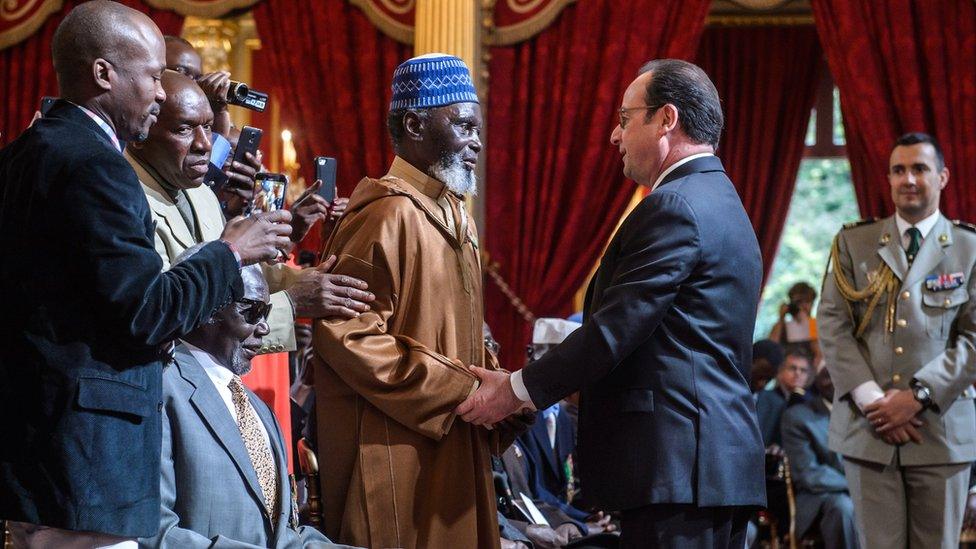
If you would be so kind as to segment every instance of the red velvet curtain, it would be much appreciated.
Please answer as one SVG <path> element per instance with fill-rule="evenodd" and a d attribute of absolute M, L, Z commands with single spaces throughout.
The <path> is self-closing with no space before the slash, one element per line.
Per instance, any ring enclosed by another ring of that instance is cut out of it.
<path fill-rule="evenodd" d="M 79 4 L 82 0 L 68 0 L 61 11 L 49 18 L 34 35 L 19 43 L 0 51 L 0 95 L 4 102 L 4 108 L 0 115 L 0 145 L 5 145 L 17 137 L 27 126 L 38 109 L 41 97 L 59 95 L 51 55 L 51 41 L 58 25 L 71 8 Z M 141 0 L 121 0 L 122 3 L 148 14 L 165 34 L 180 34 L 184 17 L 169 10 L 161 10 L 150 7 Z"/>
<path fill-rule="evenodd" d="M 731 179 L 735 184 L 758 237 L 763 257 L 764 274 L 768 275 L 772 266 L 789 207 L 803 150 L 805 135 L 821 74 L 821 50 L 814 27 L 760 27 L 709 28 L 704 33 L 699 48 L 697 61 L 713 80 L 723 104 L 725 126 L 718 152 Z"/>
<path fill-rule="evenodd" d="M 886 175 L 891 147 L 899 135 L 911 131 L 922 131 L 935 135 L 942 145 L 952 177 L 942 199 L 942 212 L 951 218 L 959 217 L 972 219 L 976 214 L 976 193 L 972 184 L 976 177 L 976 4 L 971 0 L 920 1 L 916 0 L 812 0 L 816 24 L 831 72 L 840 92 L 847 142 L 855 188 L 861 212 L 867 216 L 883 216 L 893 212 Z"/>
<path fill-rule="evenodd" d="M 568 7 L 551 26 L 531 40 L 512 46 L 492 48 L 487 113 L 487 162 L 485 251 L 500 265 L 499 272 L 521 299 L 537 316 L 564 316 L 569 313 L 573 297 L 595 264 L 636 187 L 624 179 L 619 153 L 609 142 L 622 94 L 643 63 L 654 58 L 675 57 L 690 59 L 695 51 L 709 5 L 708 0 L 587 0 Z M 486 280 L 486 318 L 502 349 L 501 360 L 508 369 L 522 368 L 530 327 L 491 280 Z"/>
<path fill-rule="evenodd" d="M 338 186 L 340 196 L 348 196 L 362 176 L 383 176 L 394 155 L 386 130 L 386 120 L 391 94 L 390 84 L 393 71 L 398 64 L 412 56 L 412 48 L 385 36 L 355 7 L 345 0 L 268 0 L 257 5 L 254 14 L 262 46 L 255 57 L 255 88 L 272 90 L 281 104 L 281 123 L 293 131 L 297 156 L 306 182 L 314 181 L 313 157 L 320 155 L 336 157 L 338 162 Z M 317 230 L 313 230 L 302 244 L 303 248 L 318 252 L 322 243 Z"/>

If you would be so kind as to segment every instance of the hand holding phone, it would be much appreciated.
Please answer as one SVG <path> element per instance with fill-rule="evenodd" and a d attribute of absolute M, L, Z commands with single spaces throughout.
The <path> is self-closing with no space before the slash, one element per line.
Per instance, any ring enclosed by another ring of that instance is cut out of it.
<path fill-rule="evenodd" d="M 315 166 L 315 174 L 316 180 L 321 181 L 322 184 L 318 191 L 319 196 L 322 196 L 331 206 L 337 195 L 336 181 L 337 163 L 335 158 L 320 156 L 315 158 L 314 162 Z"/>

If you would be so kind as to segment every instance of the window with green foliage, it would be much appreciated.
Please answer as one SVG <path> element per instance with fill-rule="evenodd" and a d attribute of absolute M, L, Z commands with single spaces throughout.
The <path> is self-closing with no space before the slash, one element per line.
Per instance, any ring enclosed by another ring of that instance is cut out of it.
<path fill-rule="evenodd" d="M 797 282 L 807 282 L 819 290 L 827 262 L 833 238 L 845 223 L 859 219 L 859 212 L 851 179 L 849 162 L 843 154 L 844 132 L 836 89 L 831 85 L 822 87 L 822 101 L 817 104 L 822 108 L 813 110 L 807 136 L 805 157 L 801 163 L 794 193 L 775 260 L 763 292 L 755 332 L 755 339 L 765 338 L 778 318 L 780 305 L 787 301 L 787 290 Z"/>
<path fill-rule="evenodd" d="M 844 224 L 860 218 L 850 175 L 850 167 L 847 158 L 806 158 L 801 163 L 796 186 L 773 267 L 764 289 L 755 331 L 755 339 L 765 338 L 778 318 L 779 306 L 787 300 L 787 291 L 794 283 L 804 281 L 818 289 L 818 294 L 833 238 Z"/>

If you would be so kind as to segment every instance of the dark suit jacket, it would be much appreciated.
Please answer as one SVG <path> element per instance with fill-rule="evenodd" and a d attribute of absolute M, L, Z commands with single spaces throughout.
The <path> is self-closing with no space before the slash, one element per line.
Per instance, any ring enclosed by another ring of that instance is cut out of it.
<path fill-rule="evenodd" d="M 589 503 L 607 510 L 634 508 L 654 503 L 693 503 L 703 506 L 761 505 L 765 504 L 762 443 L 749 384 L 752 337 L 763 272 L 757 240 L 736 191 L 716 156 L 692 160 L 673 171 L 624 221 L 609 246 L 587 291 L 583 326 L 539 360 L 524 369 L 523 379 L 534 404 L 541 409 L 582 388 L 577 450 L 582 489 Z"/>
<path fill-rule="evenodd" d="M 185 346 L 176 347 L 176 361 L 163 370 L 162 464 L 160 481 L 162 500 L 161 520 L 154 537 L 139 540 L 142 547 L 179 549 L 232 547 L 238 549 L 263 547 L 296 548 L 317 543 L 326 546 L 328 539 L 311 527 L 296 528 L 289 524 L 292 507 L 291 489 L 287 473 L 287 456 L 280 428 L 270 408 L 250 390 L 246 390 L 251 404 L 265 427 L 277 467 L 280 502 L 276 516 L 270 518 L 265 510 L 263 493 L 237 424 L 208 375 Z"/>
<path fill-rule="evenodd" d="M 777 386 L 771 389 L 758 391 L 756 402 L 757 416 L 764 445 L 768 447 L 772 444 L 782 445 L 781 422 L 785 410 L 789 407 L 807 401 L 807 395 L 793 394 L 788 400 Z"/>
<path fill-rule="evenodd" d="M 820 397 L 816 396 L 805 402 L 791 406 L 782 415 L 782 446 L 789 459 L 793 482 L 796 488 L 796 498 L 797 506 L 796 527 L 798 532 L 803 533 L 810 527 L 819 512 L 821 505 L 825 499 L 836 493 L 846 493 L 848 489 L 840 454 L 830 450 L 828 446 L 828 429 L 830 413 Z"/>
<path fill-rule="evenodd" d="M 159 519 L 160 394 L 161 345 L 189 331 L 228 302 L 242 295 L 242 284 L 235 256 L 224 243 L 215 242 L 202 249 L 194 258 L 165 273 L 155 248 L 149 208 L 135 173 L 102 130 L 78 108 L 60 100 L 49 113 L 0 152 L 0 295 L 6 328 L 0 334 L 0 441 L 0 518 L 134 537 L 156 533 Z"/>
<path fill-rule="evenodd" d="M 529 480 L 534 487 L 534 497 L 559 508 L 568 516 L 584 523 L 589 514 L 570 505 L 566 500 L 566 492 L 568 481 L 565 469 L 566 461 L 575 448 L 574 432 L 571 418 L 562 410 L 557 417 L 556 427 L 556 447 L 555 452 L 549 442 L 546 424 L 541 411 L 530 429 L 518 437 L 518 441 L 525 454 Z"/>

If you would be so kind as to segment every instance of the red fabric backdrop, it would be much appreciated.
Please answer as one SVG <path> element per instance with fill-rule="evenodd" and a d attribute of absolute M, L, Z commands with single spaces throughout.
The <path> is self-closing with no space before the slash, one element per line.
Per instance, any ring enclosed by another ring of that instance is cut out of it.
<path fill-rule="evenodd" d="M 792 197 L 804 145 L 804 139 L 819 82 L 822 53 L 814 27 L 777 27 L 759 27 L 709 28 L 704 32 L 696 60 L 713 80 L 723 104 L 725 126 L 718 152 L 731 179 L 735 184 L 758 237 L 763 257 L 764 274 L 769 275 Z"/>
<path fill-rule="evenodd" d="M 935 135 L 942 145 L 952 177 L 942 199 L 941 209 L 947 216 L 973 219 L 976 215 L 976 131 L 976 2 L 968 0 L 925 1 L 907 0 L 813 0 L 812 4 L 817 28 L 832 74 L 840 92 L 847 142 L 855 188 L 861 212 L 867 216 L 883 216 L 893 212 L 886 175 L 891 146 L 897 137 L 908 131 L 924 131 Z"/>
<path fill-rule="evenodd" d="M 500 273 L 537 316 L 566 316 L 575 293 L 587 277 L 633 193 L 636 186 L 623 178 L 619 153 L 609 142 L 623 92 L 643 63 L 656 57 L 693 57 L 709 5 L 707 0 L 630 1 L 588 0 L 566 8 L 553 25 L 528 42 L 491 49 L 487 131 L 486 231 L 484 248 L 500 266 Z M 522 367 L 531 328 L 489 279 L 486 283 L 486 317 L 494 335 L 502 346 L 501 361 L 509 370 Z"/>
<path fill-rule="evenodd" d="M 306 181 L 314 181 L 313 158 L 319 155 L 336 157 L 338 162 L 338 188 L 341 196 L 348 196 L 362 176 L 383 176 L 394 155 L 386 131 L 386 116 L 391 95 L 390 81 L 394 68 L 412 55 L 412 47 L 395 42 L 376 29 L 359 9 L 342 0 L 267 0 L 257 5 L 253 13 L 263 45 L 254 58 L 255 88 L 270 89 L 280 101 L 282 126 L 293 129 L 297 158 Z M 302 244 L 303 248 L 318 252 L 322 243 L 317 230 L 313 230 Z"/>
<path fill-rule="evenodd" d="M 58 25 L 71 8 L 80 3 L 80 0 L 70 0 L 65 2 L 62 10 L 48 19 L 37 32 L 25 40 L 0 52 L 0 95 L 5 103 L 0 114 L 0 145 L 5 145 L 17 137 L 27 126 L 39 106 L 42 96 L 58 96 L 57 83 L 51 58 L 51 40 Z M 140 0 L 121 0 L 122 3 L 146 13 L 155 21 L 164 34 L 180 34 L 184 17 L 171 11 L 152 8 Z"/>

